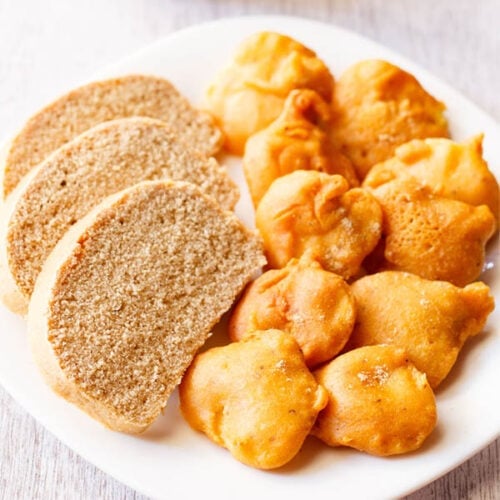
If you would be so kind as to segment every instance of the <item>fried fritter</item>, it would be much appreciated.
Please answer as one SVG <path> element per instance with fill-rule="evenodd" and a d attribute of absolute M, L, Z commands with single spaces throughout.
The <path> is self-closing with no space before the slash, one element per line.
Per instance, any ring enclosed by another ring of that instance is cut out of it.
<path fill-rule="evenodd" d="M 241 43 L 232 61 L 219 75 L 208 89 L 206 96 L 206 108 L 214 116 L 225 133 L 226 139 L 225 147 L 230 153 L 243 154 L 245 143 L 249 136 L 269 125 L 281 112 L 285 99 L 294 88 L 309 88 L 315 90 L 327 101 L 331 101 L 334 84 L 334 79 L 327 67 L 314 52 L 290 37 L 272 32 L 260 32 L 249 37 Z"/>
<path fill-rule="evenodd" d="M 425 91 L 415 77 L 394 65 L 382 60 L 365 60 L 353 65 L 342 74 L 337 83 L 334 97 L 335 119 L 333 133 L 336 146 L 353 162 L 359 178 L 363 179 L 373 165 L 392 157 L 396 147 L 412 139 L 432 137 L 449 137 L 447 121 L 444 115 L 445 106 Z"/>
<path fill-rule="evenodd" d="M 257 206 L 260 200 L 275 179 L 297 170 L 316 170 L 331 174 L 339 174 L 344 176 L 352 187 L 358 186 L 359 182 L 351 162 L 334 148 L 330 136 L 331 106 L 322 99 L 320 95 L 310 89 L 292 90 L 285 102 L 283 110 L 279 117 L 266 128 L 249 138 L 246 144 L 243 163 L 246 180 L 255 206 Z"/>
<path fill-rule="evenodd" d="M 341 176 L 312 171 L 299 170 L 275 180 L 260 202 L 256 212 L 256 225 L 263 238 L 265 250 L 270 268 L 283 268 L 291 258 L 306 255 L 313 260 L 317 260 L 323 268 L 347 279 L 353 276 L 359 271 L 362 261 L 375 247 L 380 237 L 382 222 L 381 208 L 375 198 L 366 190 L 359 188 L 350 189 L 347 181 Z"/>
<path fill-rule="evenodd" d="M 433 392 L 428 383 L 425 374 L 421 373 L 409 360 L 404 350 L 393 346 L 379 345 L 359 348 L 339 356 L 315 373 L 317 381 L 326 388 L 330 396 L 328 405 L 320 412 L 312 433 L 330 446 L 348 446 L 374 455 L 385 456 L 405 453 L 418 449 L 435 427 L 437 418 L 437 411 Z"/>
<path fill-rule="evenodd" d="M 297 454 L 315 421 L 317 414 L 327 404 L 328 398 L 325 389 L 318 385 L 306 366 L 299 347 L 291 335 L 277 330 L 259 332 L 241 341 L 217 348 L 213 348 L 197 356 L 188 370 L 180 386 L 180 399 L 181 411 L 191 427 L 206 434 L 214 442 L 228 449 L 235 458 L 248 465 L 263 469 L 277 468 L 288 462 Z"/>
<path fill-rule="evenodd" d="M 396 149 L 394 157 L 373 167 L 368 174 L 363 183 L 363 187 L 375 188 L 394 179 L 413 177 L 423 184 L 429 187 L 434 194 L 447 198 L 458 200 L 476 206 L 487 205 L 498 222 L 499 200 L 499 189 L 498 184 L 482 155 L 482 144 L 483 136 L 479 135 L 461 144 L 447 139 L 436 139 L 414 140 L 400 146 Z"/>
<path fill-rule="evenodd" d="M 475 282 L 461 289 L 447 282 L 426 280 L 410 273 L 389 271 L 363 277 L 351 285 L 351 290 L 355 297 L 358 312 L 354 331 L 347 345 L 346 350 L 368 345 L 383 344 L 391 344 L 405 349 L 409 357 L 418 369 L 426 374 L 432 388 L 436 388 L 445 378 L 453 367 L 459 353 L 467 339 L 480 333 L 494 307 L 494 300 L 488 287 L 483 282 Z"/>
<path fill-rule="evenodd" d="M 355 318 L 355 310 L 354 301 L 348 285 L 340 276 L 324 270 L 318 263 L 304 258 L 300 260 L 292 259 L 284 269 L 267 271 L 248 286 L 233 313 L 229 323 L 229 336 L 234 341 L 240 340 L 256 330 L 279 329 L 293 335 L 302 350 L 307 366 L 312 367 L 331 359 L 343 348 L 353 329 Z"/>
<path fill-rule="evenodd" d="M 463 286 L 477 279 L 482 271 L 485 258 L 485 245 L 495 231 L 496 221 L 489 208 L 484 205 L 477 207 L 458 201 L 434 195 L 428 187 L 421 185 L 414 177 L 394 180 L 381 185 L 372 191 L 382 207 L 384 216 L 383 233 L 385 241 L 383 269 L 405 271 L 413 273 L 427 279 L 448 281 L 458 286 Z"/>

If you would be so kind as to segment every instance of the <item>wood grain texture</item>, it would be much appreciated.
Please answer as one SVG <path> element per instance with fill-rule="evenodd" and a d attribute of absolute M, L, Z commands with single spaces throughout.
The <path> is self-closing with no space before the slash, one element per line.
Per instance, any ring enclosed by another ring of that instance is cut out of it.
<path fill-rule="evenodd" d="M 498 98 L 500 37 L 500 2 L 495 0 L 347 0 L 91 0 L 76 2 L 64 0 L 0 0 L 0 140 L 12 132 L 37 108 L 106 65 L 177 29 L 203 21 L 242 14 L 281 14 L 303 16 L 333 23 L 359 32 L 400 52 L 451 84 L 500 121 L 500 102 Z M 0 388 L 0 499 L 144 499 L 141 495 L 120 484 L 80 458 L 41 427 Z M 500 498 L 500 441 L 497 441 L 457 469 L 408 497 L 412 500 L 435 499 L 467 499 L 496 500 Z"/>

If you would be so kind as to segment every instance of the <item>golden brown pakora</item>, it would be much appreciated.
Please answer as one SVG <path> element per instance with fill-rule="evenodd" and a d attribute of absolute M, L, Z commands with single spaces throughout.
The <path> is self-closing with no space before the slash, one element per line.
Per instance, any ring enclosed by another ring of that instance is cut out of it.
<path fill-rule="evenodd" d="M 243 164 L 246 179 L 254 205 L 257 206 L 260 200 L 275 179 L 297 170 L 315 170 L 331 174 L 338 174 L 344 176 L 352 187 L 358 186 L 359 182 L 351 162 L 343 155 L 335 149 L 330 137 L 331 121 L 331 106 L 311 89 L 292 90 L 285 102 L 283 110 L 279 117 L 267 127 L 249 138 L 246 144 Z"/>
<path fill-rule="evenodd" d="M 440 196 L 457 200 L 476 206 L 487 205 L 498 222 L 499 200 L 499 189 L 498 184 L 482 155 L 482 134 L 462 143 L 458 143 L 447 139 L 436 139 L 414 140 L 400 146 L 396 149 L 394 157 L 373 167 L 368 174 L 363 183 L 363 187 L 375 188 L 394 179 L 413 177 L 423 184 L 430 188 L 433 193 Z"/>
<path fill-rule="evenodd" d="M 312 260 L 317 260 L 323 268 L 347 279 L 355 275 L 359 270 L 364 257 L 370 253 L 376 245 L 380 237 L 382 224 L 382 211 L 376 199 L 366 190 L 359 188 L 350 189 L 347 181 L 341 175 L 329 175 L 321 172 L 298 170 L 275 180 L 262 199 L 256 211 L 256 225 L 263 238 L 265 250 L 270 268 L 283 268 L 290 259 L 306 255 Z"/>
<path fill-rule="evenodd" d="M 324 270 L 318 263 L 304 258 L 300 260 L 292 259 L 283 269 L 267 271 L 248 286 L 233 312 L 229 324 L 229 336 L 234 341 L 241 340 L 256 330 L 279 329 L 291 334 L 298 343 L 303 353 L 307 366 L 312 367 L 331 359 L 343 348 L 351 333 L 355 322 L 355 310 L 354 301 L 348 285 L 340 276 Z"/>
<path fill-rule="evenodd" d="M 413 75 L 390 63 L 382 60 L 366 60 L 354 64 L 343 73 L 336 84 L 334 100 L 335 118 L 333 133 L 336 147 L 351 160 L 355 167 L 359 178 L 363 179 L 373 165 L 384 161 L 392 156 L 396 147 L 413 139 L 432 137 L 449 137 L 447 121 L 444 115 L 445 106 L 426 91 Z"/>
<path fill-rule="evenodd" d="M 213 115 L 224 132 L 226 137 L 225 148 L 231 153 L 242 154 L 248 137 L 270 124 L 281 112 L 285 99 L 294 88 L 309 88 L 315 90 L 327 101 L 331 101 L 334 84 L 334 79 L 327 67 L 314 52 L 290 37 L 272 32 L 259 32 L 249 37 L 241 43 L 232 61 L 218 76 L 207 90 L 205 107 Z"/>
<path fill-rule="evenodd" d="M 241 341 L 209 350 L 197 355 L 184 377 L 180 387 L 180 404 L 182 413 L 192 428 L 205 433 L 214 442 L 228 449 L 235 458 L 248 465 L 263 469 L 277 468 L 288 462 L 297 454 L 315 421 L 317 414 L 327 403 L 328 397 L 324 388 L 318 385 L 306 366 L 300 349 L 292 336 L 278 330 L 257 332 Z"/>
<path fill-rule="evenodd" d="M 461 289 L 447 282 L 426 280 L 410 273 L 389 271 L 363 277 L 352 284 L 351 289 L 354 295 L 358 312 L 355 327 L 346 347 L 348 350 L 368 345 L 391 344 L 405 349 L 409 357 L 418 369 L 426 374 L 432 388 L 436 388 L 445 378 L 453 367 L 459 353 L 467 339 L 480 333 L 485 325 L 488 316 L 494 308 L 494 299 L 485 283 L 475 282 Z"/>
<path fill-rule="evenodd" d="M 325 409 L 320 412 L 312 433 L 330 446 L 348 446 L 374 455 L 385 456 L 410 452 L 419 448 L 435 427 L 437 419 L 437 413 L 434 395 L 424 373 L 420 372 L 409 360 L 404 350 L 393 346 L 379 345 L 359 348 L 337 357 L 315 373 L 318 383 L 325 387 L 329 394 L 329 402 Z"/>
<path fill-rule="evenodd" d="M 463 286 L 477 279 L 482 271 L 485 260 L 485 247 L 487 242 L 495 232 L 496 222 L 489 208 L 485 204 L 477 207 L 458 201 L 434 195 L 429 188 L 421 184 L 415 178 L 406 178 L 391 181 L 381 185 L 372 191 L 382 207 L 384 218 L 383 229 L 384 245 L 382 269 L 406 271 L 416 274 L 426 279 L 448 281 L 458 286 Z"/>

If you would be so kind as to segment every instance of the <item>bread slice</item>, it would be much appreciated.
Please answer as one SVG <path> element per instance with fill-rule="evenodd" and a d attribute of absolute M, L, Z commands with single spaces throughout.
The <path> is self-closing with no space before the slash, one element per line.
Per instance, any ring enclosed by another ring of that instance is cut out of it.
<path fill-rule="evenodd" d="M 194 109 L 169 81 L 158 77 L 145 75 L 129 75 L 102 81 L 94 82 L 76 89 L 61 97 L 31 117 L 10 144 L 4 163 L 0 165 L 0 174 L 2 180 L 0 191 L 2 200 L 15 188 L 23 176 L 55 150 L 84 131 L 104 121 L 134 116 L 145 116 L 162 120 L 168 123 L 177 134 L 195 149 L 204 154 L 211 155 L 217 152 L 222 144 L 222 134 L 208 114 Z"/>
<path fill-rule="evenodd" d="M 28 332 L 35 359 L 47 381 L 55 391 L 112 429 L 132 433 L 144 431 L 159 414 L 197 351 L 209 336 L 212 328 L 231 306 L 239 292 L 265 262 L 260 240 L 246 229 L 233 213 L 224 211 L 193 184 L 170 181 L 144 182 L 109 197 L 68 231 L 49 256 L 37 281 L 29 308 Z"/>
<path fill-rule="evenodd" d="M 171 179 L 188 181 L 198 185 L 217 200 L 223 208 L 233 209 L 238 197 L 238 190 L 226 171 L 213 158 L 207 159 L 193 151 L 176 137 L 165 123 L 158 120 L 137 117 L 106 122 L 85 132 L 56 151 L 29 173 L 6 200 L 0 230 L 0 256 L 3 264 L 0 268 L 0 299 L 17 313 L 24 314 L 37 276 L 47 256 L 67 229 L 107 196 L 145 180 Z"/>

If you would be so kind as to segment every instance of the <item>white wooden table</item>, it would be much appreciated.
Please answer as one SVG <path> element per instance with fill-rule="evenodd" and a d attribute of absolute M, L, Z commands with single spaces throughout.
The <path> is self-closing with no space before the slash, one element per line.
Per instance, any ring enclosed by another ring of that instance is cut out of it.
<path fill-rule="evenodd" d="M 500 122 L 500 0 L 182 0 L 0 0 L 0 140 L 16 128 L 36 109 L 97 70 L 143 46 L 182 27 L 215 18 L 245 14 L 283 14 L 304 16 L 334 23 L 355 30 L 404 54 L 457 88 Z M 0 499 L 138 499 L 143 497 L 96 469 L 63 445 L 36 422 L 0 387 Z M 466 498 L 492 500 L 500 499 L 500 439 L 462 466 L 410 496 L 412 500 Z"/>

